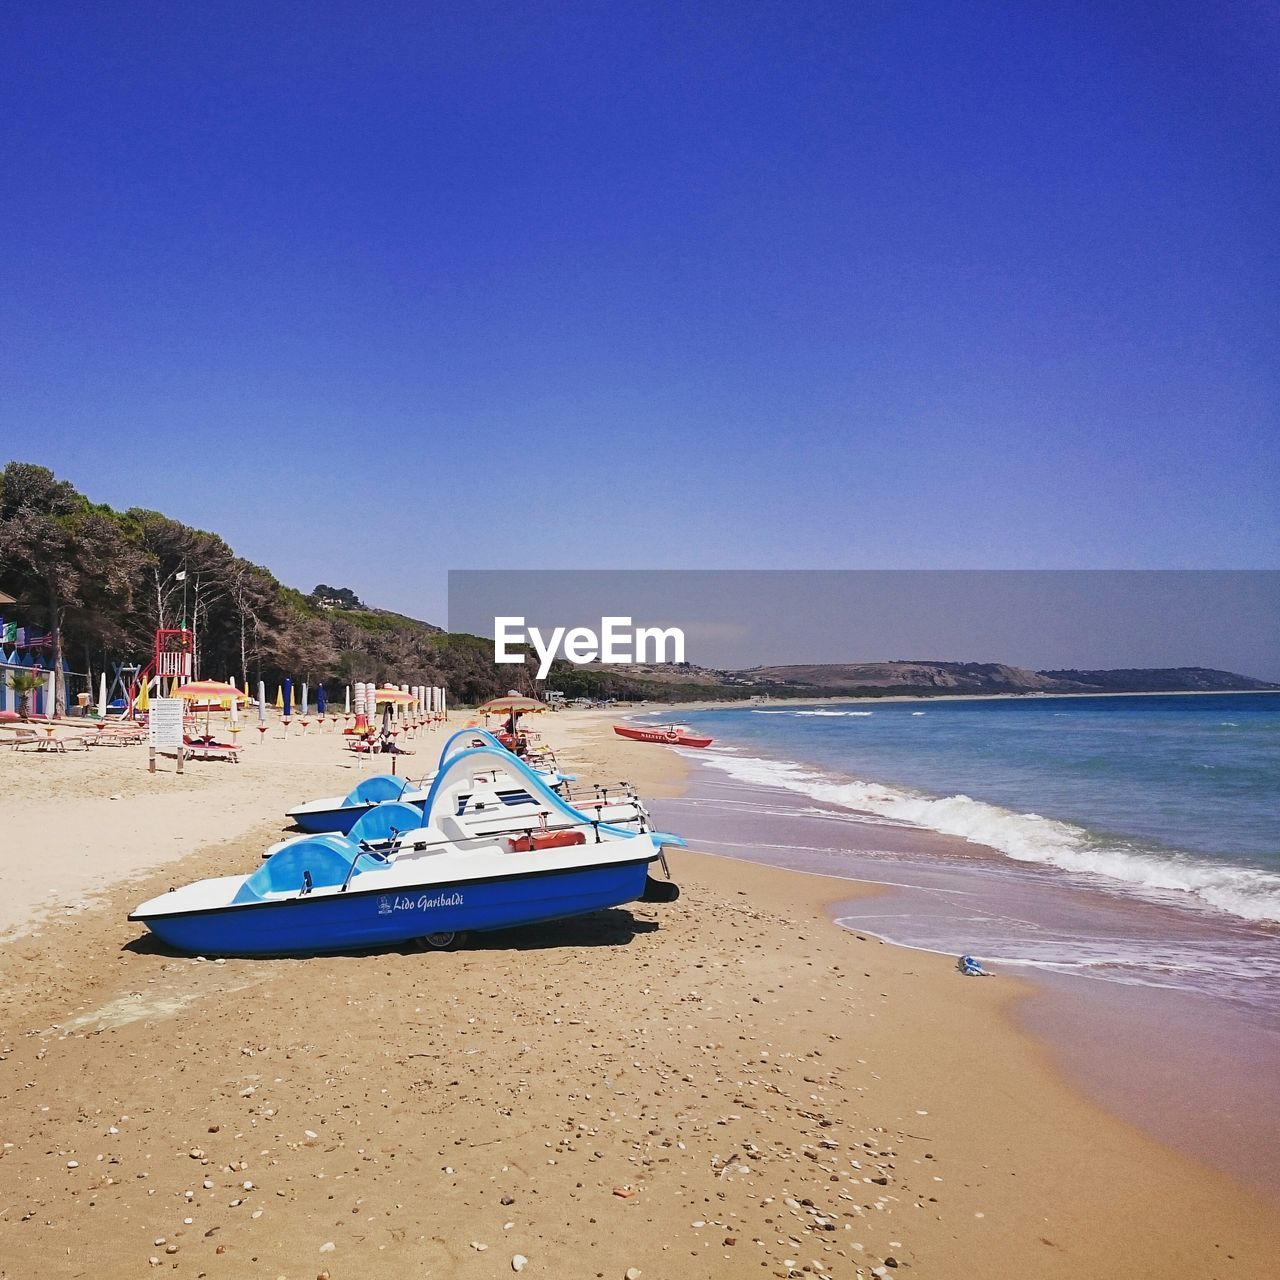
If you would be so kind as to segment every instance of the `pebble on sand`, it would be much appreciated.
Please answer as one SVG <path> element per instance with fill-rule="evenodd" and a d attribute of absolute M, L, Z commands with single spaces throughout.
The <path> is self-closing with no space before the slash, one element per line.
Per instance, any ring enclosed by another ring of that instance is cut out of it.
<path fill-rule="evenodd" d="M 511 1260 L 511 1267 L 514 1272 L 521 1272 L 527 1263 L 527 1258 L 521 1254 L 515 1254 Z"/>

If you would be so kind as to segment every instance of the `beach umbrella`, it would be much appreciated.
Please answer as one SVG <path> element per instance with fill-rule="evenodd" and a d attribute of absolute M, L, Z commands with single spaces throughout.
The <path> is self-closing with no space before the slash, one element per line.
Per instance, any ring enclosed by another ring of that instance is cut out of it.
<path fill-rule="evenodd" d="M 138 694 L 134 702 L 134 707 L 135 711 L 149 711 L 149 679 L 145 679 L 141 682 Z"/>
<path fill-rule="evenodd" d="M 411 695 L 400 689 L 393 687 L 385 687 L 372 690 L 372 698 L 374 705 L 388 704 L 392 706 L 405 705 L 412 701 Z"/>
<path fill-rule="evenodd" d="M 259 720 L 261 724 L 266 721 L 266 707 L 265 682 L 260 679 L 258 683 L 258 710 Z"/>
<path fill-rule="evenodd" d="M 209 725 L 212 703 L 231 703 L 248 700 L 234 685 L 223 682 L 208 680 L 190 682 L 178 689 L 177 696 L 185 701 L 192 702 L 200 701 L 206 704 L 206 719 L 205 734 L 209 737 Z"/>
<path fill-rule="evenodd" d="M 301 693 L 299 703 L 299 711 L 301 715 L 305 717 L 309 714 L 310 701 L 309 696 L 309 687 L 308 683 L 304 681 L 301 686 Z"/>
<path fill-rule="evenodd" d="M 352 712 L 352 693 L 350 685 L 345 686 L 345 703 L 344 714 L 350 716 Z"/>
<path fill-rule="evenodd" d="M 496 714 L 513 712 L 517 715 L 548 711 L 547 705 L 539 700 L 521 695 L 510 694 L 505 696 L 491 699 L 477 708 L 477 712 L 484 714 Z"/>
<path fill-rule="evenodd" d="M 105 671 L 100 674 L 98 704 L 98 715 L 100 719 L 105 719 L 107 712 L 107 677 Z"/>
<path fill-rule="evenodd" d="M 293 700 L 293 687 L 291 678 L 285 678 L 283 685 L 283 712 L 286 719 L 290 718 L 292 714 Z"/>
<path fill-rule="evenodd" d="M 187 701 L 214 702 L 246 701 L 248 697 L 232 684 L 210 680 L 188 682 L 177 690 L 177 697 Z"/>
<path fill-rule="evenodd" d="M 277 710 L 283 710 L 283 684 L 277 686 L 277 694 L 274 705 Z"/>
<path fill-rule="evenodd" d="M 518 720 L 521 715 L 546 711 L 546 705 L 538 700 L 515 694 L 509 694 L 503 697 L 491 699 L 477 708 L 478 712 L 486 715 L 493 714 L 505 714 L 509 717 L 507 727 L 511 735 L 515 734 Z"/>
<path fill-rule="evenodd" d="M 316 700 L 317 714 L 323 716 L 325 712 L 327 704 L 327 700 L 323 683 L 317 689 Z"/>

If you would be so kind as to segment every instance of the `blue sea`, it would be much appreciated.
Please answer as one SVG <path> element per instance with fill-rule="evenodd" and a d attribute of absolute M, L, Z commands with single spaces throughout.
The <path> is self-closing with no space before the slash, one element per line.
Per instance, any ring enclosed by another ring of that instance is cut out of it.
<path fill-rule="evenodd" d="M 742 782 L 783 788 L 817 801 L 964 838 L 1020 863 L 1052 866 L 1107 887 L 1162 897 L 1253 922 L 1280 922 L 1280 694 L 1234 694 L 925 701 L 807 705 L 778 703 L 694 713 L 684 718 L 718 739 L 702 761 Z"/>

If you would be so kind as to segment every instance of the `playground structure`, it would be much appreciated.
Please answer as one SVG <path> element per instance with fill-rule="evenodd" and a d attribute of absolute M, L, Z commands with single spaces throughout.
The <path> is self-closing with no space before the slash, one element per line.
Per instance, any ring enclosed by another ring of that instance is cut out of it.
<path fill-rule="evenodd" d="M 126 672 L 132 671 L 132 678 L 129 685 L 127 715 L 133 716 L 141 692 L 146 689 L 149 697 L 152 683 L 156 683 L 158 693 L 163 691 L 165 681 L 184 683 L 190 680 L 193 674 L 194 635 L 190 629 L 158 629 L 155 633 L 153 658 L 145 669 L 121 667 L 117 671 L 117 680 L 123 687 L 123 677 Z"/>

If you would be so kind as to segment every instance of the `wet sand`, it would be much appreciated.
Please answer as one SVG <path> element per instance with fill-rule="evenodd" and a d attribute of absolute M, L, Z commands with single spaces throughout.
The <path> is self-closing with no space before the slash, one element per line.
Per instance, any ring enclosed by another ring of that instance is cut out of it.
<path fill-rule="evenodd" d="M 215 807 L 152 863 L 95 864 L 95 826 L 64 839 L 54 801 L 43 814 L 51 840 L 82 851 L 98 877 L 90 903 L 54 914 L 0 947 L 0 1276 L 312 1277 L 493 1276 L 511 1273 L 518 1254 L 527 1275 L 618 1277 L 785 1275 L 1076 1276 L 1092 1269 L 1138 1276 L 1266 1276 L 1280 1257 L 1274 1214 L 1239 1186 L 1112 1118 L 1061 1081 L 1038 1042 L 1012 1028 L 1008 1013 L 1024 984 L 961 980 L 948 961 L 833 927 L 823 913 L 850 885 L 686 852 L 671 859 L 685 895 L 671 906 L 635 905 L 552 926 L 487 935 L 456 953 L 392 952 L 273 961 L 204 961 L 167 954 L 124 918 L 130 906 L 173 883 L 248 868 L 280 828 L 283 803 L 345 789 L 336 742 L 280 743 L 243 768 L 261 771 L 262 798 L 240 802 L 232 833 L 220 830 Z M 615 739 L 598 716 L 564 714 L 538 726 L 580 776 L 633 777 L 650 796 L 679 791 L 684 767 L 674 752 Z M 145 794 L 125 802 L 93 797 L 108 846 L 124 803 L 135 845 L 153 846 Z M 229 767 L 213 762 L 185 789 L 238 792 Z M 1 817 L 18 817 L 12 784 Z"/>
<path fill-rule="evenodd" d="M 1014 1024 L 1034 1034 L 1067 1078 L 1112 1111 L 1185 1154 L 1209 1163 L 1280 1206 L 1280 1013 L 1273 984 L 1265 975 L 1235 982 L 1232 995 L 1116 982 L 1129 971 L 1104 959 L 1071 973 L 1013 962 L 1021 931 L 1027 952 L 1070 951 L 1069 939 L 1092 937 L 1097 957 L 1122 954 L 1127 947 L 1160 945 L 1176 964 L 1237 945 L 1241 959 L 1267 960 L 1274 934 L 1246 922 L 1206 922 L 1203 912 L 1083 889 L 1052 868 L 1020 864 L 957 838 L 811 802 L 793 791 L 745 784 L 696 767 L 683 795 L 655 804 L 656 818 L 724 856 L 836 877 L 830 916 L 842 925 L 931 952 L 946 938 L 945 956 L 973 950 L 1002 978 L 1022 977 L 1027 994 L 1009 1009 Z M 1185 970 L 1168 976 L 1171 983 L 1193 981 Z"/>

